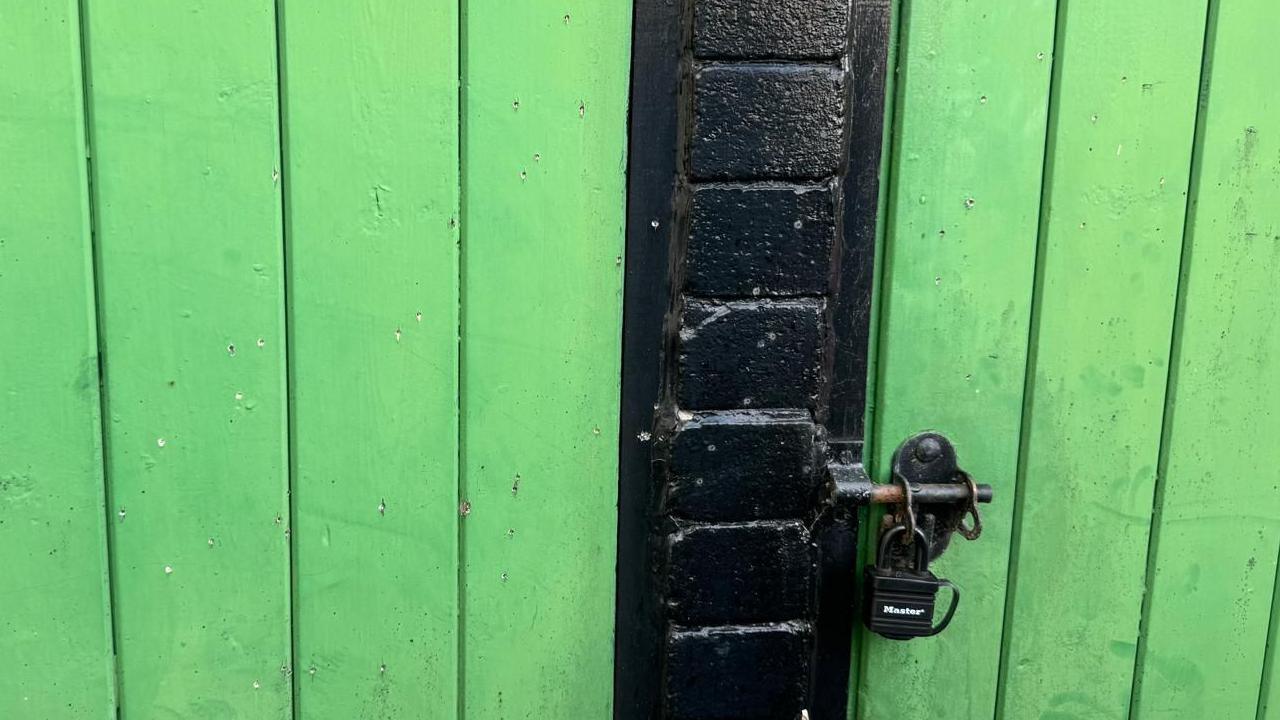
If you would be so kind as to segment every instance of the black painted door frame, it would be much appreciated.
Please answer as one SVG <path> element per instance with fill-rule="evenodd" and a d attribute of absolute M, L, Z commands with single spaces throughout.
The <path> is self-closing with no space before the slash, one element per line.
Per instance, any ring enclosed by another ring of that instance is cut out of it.
<path fill-rule="evenodd" d="M 832 720 L 845 717 L 855 598 L 857 520 L 825 504 L 821 469 L 830 459 L 859 460 L 862 453 L 890 10 L 890 0 L 635 0 L 622 393 L 615 717 L 619 720 L 762 718 Z"/>

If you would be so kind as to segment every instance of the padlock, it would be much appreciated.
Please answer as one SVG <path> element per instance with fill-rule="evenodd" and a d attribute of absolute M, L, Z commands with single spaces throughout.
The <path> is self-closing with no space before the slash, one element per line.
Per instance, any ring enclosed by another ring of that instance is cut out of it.
<path fill-rule="evenodd" d="M 884 531 L 880 541 L 875 564 L 867 566 L 864 575 L 865 592 L 863 613 L 865 625 L 873 632 L 890 639 L 901 640 L 935 635 L 944 630 L 953 617 L 959 602 L 959 591 L 950 581 L 938 578 L 928 570 L 927 540 L 923 532 L 917 528 L 914 533 L 914 567 L 907 569 L 895 569 L 888 566 L 890 544 L 908 529 L 904 525 L 897 525 Z M 952 601 L 941 622 L 935 626 L 933 621 L 937 591 L 942 586 L 952 590 Z"/>

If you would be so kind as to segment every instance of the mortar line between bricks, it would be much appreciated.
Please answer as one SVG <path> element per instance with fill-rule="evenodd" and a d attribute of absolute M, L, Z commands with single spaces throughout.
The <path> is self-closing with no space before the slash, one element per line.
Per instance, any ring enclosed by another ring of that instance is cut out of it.
<path fill-rule="evenodd" d="M 786 66 L 800 68 L 826 68 L 843 71 L 842 58 L 779 58 L 763 57 L 743 58 L 721 57 L 696 57 L 692 60 L 695 71 L 703 68 L 724 67 L 745 68 L 757 66 L 768 67 Z"/>
<path fill-rule="evenodd" d="M 824 294 L 772 295 L 713 295 L 691 292 L 684 292 L 685 298 L 716 305 L 727 305 L 735 303 L 753 305 L 757 305 L 762 303 L 774 305 L 808 305 L 814 302 L 826 302 L 829 298 Z"/>
<path fill-rule="evenodd" d="M 793 178 L 779 177 L 751 179 L 692 179 L 689 184 L 693 192 L 712 189 L 746 191 L 785 190 L 804 192 L 813 192 L 830 191 L 834 189 L 834 177 L 829 175 L 812 178 L 807 177 Z"/>

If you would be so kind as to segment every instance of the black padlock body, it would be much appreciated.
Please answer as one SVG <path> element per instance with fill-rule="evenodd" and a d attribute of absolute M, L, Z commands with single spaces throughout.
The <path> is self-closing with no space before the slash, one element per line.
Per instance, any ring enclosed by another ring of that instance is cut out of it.
<path fill-rule="evenodd" d="M 935 634 L 933 623 L 936 596 L 941 583 L 930 571 L 895 570 L 869 566 L 865 569 L 864 580 L 865 591 L 863 613 L 864 624 L 872 631 L 890 639 L 903 640 Z"/>

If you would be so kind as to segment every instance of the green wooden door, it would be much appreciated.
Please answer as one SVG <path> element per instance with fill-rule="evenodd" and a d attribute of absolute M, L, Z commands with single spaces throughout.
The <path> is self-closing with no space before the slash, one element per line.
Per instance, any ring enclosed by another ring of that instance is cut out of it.
<path fill-rule="evenodd" d="M 216 2 L 35 0 L 0 4 L 0 516 L 0 718 L 139 718 L 607 717 L 611 714 L 618 384 L 630 7 L 628 3 L 231 0 Z"/>
<path fill-rule="evenodd" d="M 993 4 L 902 0 L 897 18 L 897 66 L 889 157 L 870 463 L 882 475 L 896 443 L 915 430 L 938 429 L 955 439 L 964 466 L 998 492 L 979 543 L 954 545 L 937 567 L 965 589 L 961 612 L 944 635 L 904 644 L 863 636 L 851 718 L 1264 718 L 1274 716 L 1272 644 L 1280 502 L 1275 479 L 1280 453 L 1272 439 L 1280 429 L 1280 298 L 1273 281 L 1280 272 L 1280 111 L 1269 88 L 1280 67 L 1273 44 L 1280 6 L 1263 0 L 1170 3 L 1073 0 Z"/>
<path fill-rule="evenodd" d="M 0 718 L 610 718 L 612 699 L 618 400 L 630 3 L 622 2 L 193 0 L 33 0 L 0 4 Z M 964 467 L 998 491 L 980 543 L 955 545 L 936 568 L 965 589 L 958 618 L 942 636 L 902 643 L 859 635 L 850 718 L 1280 718 L 1274 699 L 1280 463 L 1280 293 L 1280 104 L 1274 99 L 1280 7 L 1271 0 L 1021 0 L 899 0 L 885 162 L 868 463 L 879 479 L 900 439 L 930 428 L 956 441 Z"/>

